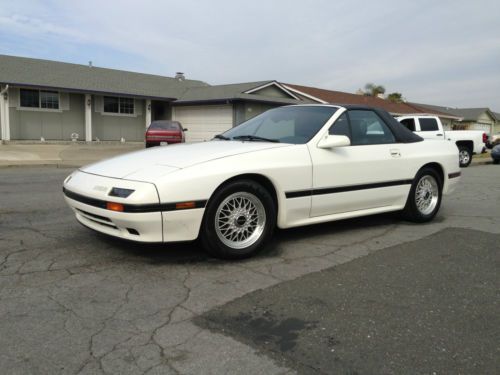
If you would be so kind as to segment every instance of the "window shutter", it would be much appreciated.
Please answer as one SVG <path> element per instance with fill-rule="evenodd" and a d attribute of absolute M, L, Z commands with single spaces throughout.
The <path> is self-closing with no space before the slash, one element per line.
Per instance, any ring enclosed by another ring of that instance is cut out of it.
<path fill-rule="evenodd" d="M 137 115 L 142 115 L 143 109 L 143 104 L 144 100 L 136 99 L 134 99 L 134 114 Z"/>
<path fill-rule="evenodd" d="M 65 92 L 60 92 L 59 95 L 60 100 L 59 107 L 61 110 L 66 111 L 70 110 L 70 100 L 69 93 Z"/>
<path fill-rule="evenodd" d="M 95 112 L 103 113 L 103 98 L 102 96 L 94 95 L 94 102 Z"/>
<path fill-rule="evenodd" d="M 9 98 L 9 107 L 18 107 L 20 106 L 19 97 L 19 88 L 9 88 L 8 92 Z"/>

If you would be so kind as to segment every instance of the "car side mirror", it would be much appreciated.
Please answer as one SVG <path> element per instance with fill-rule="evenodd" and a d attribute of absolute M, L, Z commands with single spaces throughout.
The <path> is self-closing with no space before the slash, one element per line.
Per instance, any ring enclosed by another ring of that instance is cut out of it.
<path fill-rule="evenodd" d="M 321 139 L 318 144 L 318 148 L 326 149 L 330 149 L 332 148 L 350 146 L 351 144 L 350 140 L 347 136 L 341 135 L 330 135 L 328 134 Z"/>
<path fill-rule="evenodd" d="M 183 128 L 183 131 L 188 131 L 188 129 L 187 128 Z"/>

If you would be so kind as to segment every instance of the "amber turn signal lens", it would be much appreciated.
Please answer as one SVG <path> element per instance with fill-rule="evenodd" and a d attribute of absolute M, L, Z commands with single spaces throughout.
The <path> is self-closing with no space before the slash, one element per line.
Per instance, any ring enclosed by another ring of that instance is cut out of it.
<path fill-rule="evenodd" d="M 182 202 L 180 203 L 176 203 L 176 209 L 191 209 L 196 207 L 196 206 L 195 202 Z"/>
<path fill-rule="evenodd" d="M 106 208 L 109 210 L 117 211 L 122 212 L 124 211 L 124 207 L 123 204 L 111 202 L 107 202 L 106 204 Z"/>

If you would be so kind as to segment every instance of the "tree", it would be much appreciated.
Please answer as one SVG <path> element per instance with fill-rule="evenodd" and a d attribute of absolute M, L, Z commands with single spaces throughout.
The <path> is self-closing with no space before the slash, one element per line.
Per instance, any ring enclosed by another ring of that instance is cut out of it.
<path fill-rule="evenodd" d="M 395 103 L 402 103 L 404 100 L 402 94 L 398 92 L 396 92 L 388 94 L 387 99 L 388 100 Z"/>
<path fill-rule="evenodd" d="M 365 86 L 365 94 L 367 95 L 376 97 L 377 96 L 380 94 L 384 94 L 385 92 L 386 91 L 384 86 L 378 85 L 371 83 L 367 83 Z"/>

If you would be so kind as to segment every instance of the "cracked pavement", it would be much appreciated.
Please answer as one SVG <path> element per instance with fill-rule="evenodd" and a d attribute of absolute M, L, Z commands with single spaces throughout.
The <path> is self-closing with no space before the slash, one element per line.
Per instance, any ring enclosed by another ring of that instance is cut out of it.
<path fill-rule="evenodd" d="M 62 198 L 61 186 L 70 169 L 44 168 L 22 168 L 0 169 L 0 348 L 0 367 L 3 373 L 98 374 L 116 373 L 131 374 L 206 374 L 235 373 L 290 374 L 296 372 L 235 338 L 201 328 L 193 322 L 196 317 L 249 293 L 360 258 L 384 248 L 420 239 L 448 228 L 465 228 L 500 234 L 500 168 L 489 165 L 463 169 L 462 184 L 453 195 L 445 197 L 440 213 L 431 224 L 417 225 L 402 221 L 395 215 L 382 215 L 283 231 L 278 231 L 269 249 L 255 258 L 238 262 L 228 262 L 211 259 L 200 250 L 196 243 L 161 245 L 147 245 L 124 242 L 95 233 L 79 225 Z"/>

